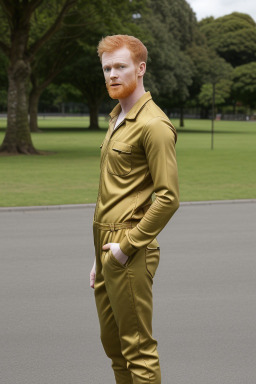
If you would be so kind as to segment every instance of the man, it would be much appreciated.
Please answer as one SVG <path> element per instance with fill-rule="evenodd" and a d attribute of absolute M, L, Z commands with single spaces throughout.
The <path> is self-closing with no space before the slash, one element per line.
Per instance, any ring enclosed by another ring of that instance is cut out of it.
<path fill-rule="evenodd" d="M 166 115 L 153 101 L 149 92 L 144 92 L 143 77 L 146 71 L 147 49 L 139 39 L 125 35 L 108 36 L 100 41 L 98 48 L 108 92 L 111 98 L 118 99 L 119 103 L 110 114 L 109 128 L 101 148 L 101 171 L 98 198 L 94 218 L 94 237 L 96 260 L 90 274 L 90 286 L 95 289 L 95 297 L 101 330 L 101 340 L 106 353 L 112 362 L 116 383 L 121 384 L 161 384 L 161 376 L 156 341 L 152 336 L 152 285 L 155 272 L 159 262 L 159 247 L 156 237 L 166 224 L 179 206 L 177 169 L 175 153 L 176 131 Z M 157 197 L 152 203 L 152 193 Z"/>

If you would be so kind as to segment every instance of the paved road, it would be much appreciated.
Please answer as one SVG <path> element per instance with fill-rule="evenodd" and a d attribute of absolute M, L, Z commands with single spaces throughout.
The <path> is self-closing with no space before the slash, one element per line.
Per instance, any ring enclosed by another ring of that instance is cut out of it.
<path fill-rule="evenodd" d="M 162 368 L 163 384 L 256 384 L 256 202 L 247 203 L 200 205 L 183 205 L 172 220 L 158 238 L 161 244 L 161 260 L 154 284 L 154 335 L 158 340 Z M 93 249 L 91 225 L 93 212 L 91 208 L 53 210 L 0 212 L 0 298 L 1 302 L 0 323 L 0 384 L 114 384 L 110 365 L 101 347 L 93 293 L 88 284 L 88 276 L 93 259 Z"/>

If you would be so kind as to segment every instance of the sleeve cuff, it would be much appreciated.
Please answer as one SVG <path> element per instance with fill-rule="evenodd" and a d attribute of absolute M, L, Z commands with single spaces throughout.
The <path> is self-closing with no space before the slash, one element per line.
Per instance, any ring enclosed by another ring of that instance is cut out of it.
<path fill-rule="evenodd" d="M 120 248 L 123 253 L 127 256 L 129 257 L 136 253 L 137 249 L 137 248 L 130 244 L 127 238 L 127 236 L 125 236 L 121 242 L 120 244 Z"/>

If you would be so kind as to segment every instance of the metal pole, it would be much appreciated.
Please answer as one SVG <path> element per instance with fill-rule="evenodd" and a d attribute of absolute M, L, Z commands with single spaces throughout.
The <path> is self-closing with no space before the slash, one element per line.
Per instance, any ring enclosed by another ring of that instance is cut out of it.
<path fill-rule="evenodd" d="M 212 121 L 211 138 L 211 150 L 213 150 L 214 146 L 214 120 L 215 104 L 215 82 L 212 83 L 213 87 L 212 104 Z"/>

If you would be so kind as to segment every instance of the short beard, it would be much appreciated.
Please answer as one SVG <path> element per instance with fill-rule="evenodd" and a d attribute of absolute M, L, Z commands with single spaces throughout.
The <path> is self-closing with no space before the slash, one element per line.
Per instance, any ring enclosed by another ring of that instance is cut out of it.
<path fill-rule="evenodd" d="M 113 99 L 122 99 L 126 98 L 132 94 L 137 87 L 137 79 L 135 79 L 127 85 L 120 85 L 118 88 L 112 87 L 108 84 L 106 84 L 107 89 L 110 97 Z"/>

